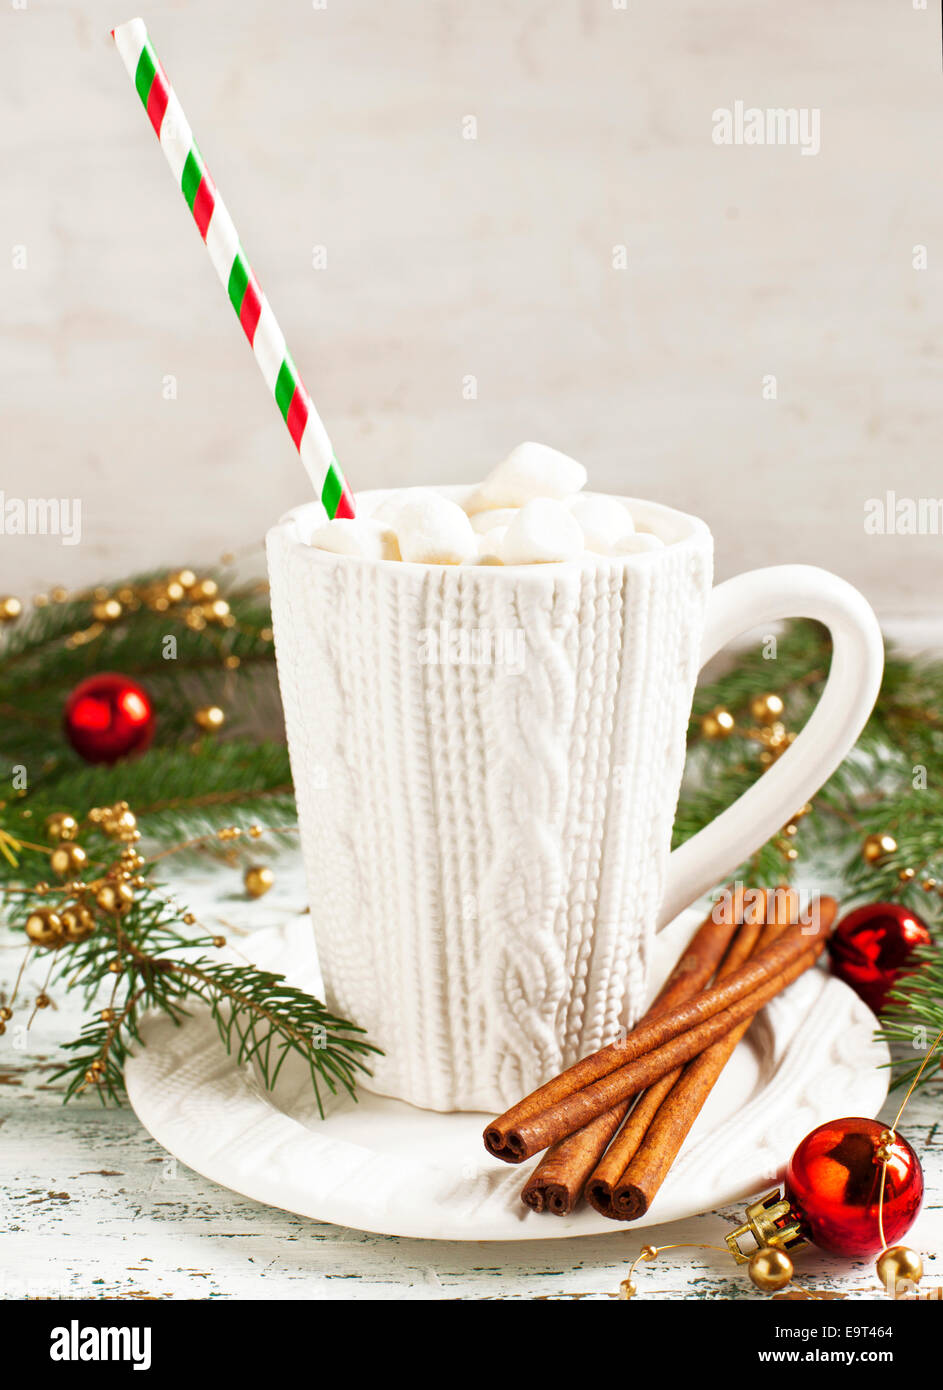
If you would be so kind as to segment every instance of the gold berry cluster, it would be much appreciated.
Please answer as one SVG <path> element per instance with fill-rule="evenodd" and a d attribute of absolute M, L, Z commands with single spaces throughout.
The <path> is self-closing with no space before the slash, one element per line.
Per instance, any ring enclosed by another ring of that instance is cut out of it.
<path fill-rule="evenodd" d="M 87 821 L 110 838 L 124 844 L 119 858 L 103 875 L 86 880 L 83 874 L 89 863 L 87 852 L 76 840 L 80 827 L 75 817 L 67 812 L 57 812 L 47 818 L 45 829 L 54 846 L 50 852 L 50 868 L 55 876 L 64 881 L 61 888 L 62 900 L 55 905 L 38 907 L 26 918 L 25 931 L 30 944 L 45 949 L 54 949 L 86 940 L 95 930 L 98 914 L 124 915 L 134 903 L 134 890 L 145 885 L 138 873 L 145 863 L 134 846 L 140 837 L 136 819 L 127 802 L 120 801 L 112 806 L 91 808 Z M 48 883 L 40 882 L 33 889 L 39 897 L 50 892 Z"/>
<path fill-rule="evenodd" d="M 701 717 L 700 732 L 704 738 L 714 741 L 727 738 L 735 732 L 761 745 L 760 761 L 767 767 L 786 751 L 796 737 L 795 733 L 788 731 L 782 721 L 784 703 L 780 696 L 774 693 L 767 693 L 754 697 L 750 702 L 749 709 L 754 726 L 740 727 L 730 710 L 723 706 L 718 706 Z"/>
<path fill-rule="evenodd" d="M 236 620 L 227 601 L 220 596 L 218 582 L 210 577 L 199 577 L 192 569 L 182 569 L 140 586 L 123 585 L 113 591 L 98 586 L 87 595 L 75 596 L 89 599 L 90 627 L 74 631 L 65 645 L 75 648 L 95 640 L 106 627 L 143 609 L 160 614 L 166 613 L 179 618 L 193 631 L 202 631 L 211 623 L 226 628 L 235 626 Z M 53 598 L 62 601 L 69 596 L 61 591 L 53 591 Z"/>
<path fill-rule="evenodd" d="M 245 869 L 243 881 L 247 894 L 252 898 L 260 898 L 271 889 L 275 882 L 274 872 L 268 867 L 263 865 L 250 865 Z M 223 826 L 216 833 L 218 840 L 224 843 L 233 841 L 242 837 L 243 831 L 237 825 Z M 259 839 L 264 833 L 263 828 L 257 824 L 251 824 L 245 832 L 250 839 Z"/>

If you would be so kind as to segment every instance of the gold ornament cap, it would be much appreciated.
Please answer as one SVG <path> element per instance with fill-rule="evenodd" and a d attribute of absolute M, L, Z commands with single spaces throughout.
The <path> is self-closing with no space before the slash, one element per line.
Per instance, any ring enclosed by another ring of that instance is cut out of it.
<path fill-rule="evenodd" d="M 757 1252 L 766 1249 L 789 1251 L 800 1248 L 809 1242 L 802 1234 L 798 1220 L 789 1201 L 776 1188 L 745 1208 L 746 1221 L 726 1236 L 726 1243 L 737 1264 L 749 1263 Z M 757 1249 L 744 1252 L 739 1241 L 746 1236 L 752 1236 Z"/>

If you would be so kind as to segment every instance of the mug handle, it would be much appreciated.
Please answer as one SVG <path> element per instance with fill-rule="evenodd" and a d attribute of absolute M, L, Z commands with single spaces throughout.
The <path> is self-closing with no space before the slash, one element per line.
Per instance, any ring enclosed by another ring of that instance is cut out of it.
<path fill-rule="evenodd" d="M 684 909 L 745 861 L 818 791 L 854 745 L 871 712 L 881 685 L 884 653 L 881 633 L 875 614 L 863 596 L 851 584 L 816 566 L 786 565 L 750 571 L 718 585 L 710 596 L 700 658 L 701 667 L 730 641 L 749 629 L 793 617 L 816 619 L 829 629 L 834 647 L 827 682 L 815 710 L 791 747 L 736 802 L 669 855 L 666 891 L 656 926 L 660 931 Z"/>

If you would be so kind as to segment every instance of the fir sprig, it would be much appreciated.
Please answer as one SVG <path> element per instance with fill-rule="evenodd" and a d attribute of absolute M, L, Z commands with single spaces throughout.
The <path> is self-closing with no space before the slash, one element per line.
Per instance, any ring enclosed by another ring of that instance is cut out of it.
<path fill-rule="evenodd" d="M 943 1028 L 943 959 L 938 942 L 934 947 L 919 949 L 915 954 L 916 972 L 903 977 L 889 995 L 888 1003 L 882 1016 L 883 1024 L 880 1035 L 895 1050 L 893 1064 L 895 1086 L 908 1086 L 917 1079 L 927 1052 Z M 936 1066 L 928 1066 L 918 1084 L 939 1070 L 939 1060 Z"/>
<path fill-rule="evenodd" d="M 208 1004 L 227 1052 L 239 1063 L 254 1062 L 267 1089 L 273 1089 L 285 1059 L 293 1052 L 307 1062 L 319 1110 L 323 1117 L 321 1085 L 335 1095 L 339 1086 L 355 1099 L 357 1074 L 369 1071 L 362 1057 L 379 1050 L 366 1042 L 361 1029 L 331 1013 L 320 1001 L 286 982 L 285 976 L 254 968 L 248 972 L 243 966 L 200 959 L 178 963 L 172 967 L 184 991 Z"/>
<path fill-rule="evenodd" d="M 143 1012 L 155 1009 L 179 1024 L 197 1002 L 207 1006 L 226 1050 L 239 1065 L 252 1064 L 265 1088 L 273 1090 L 285 1059 L 294 1052 L 307 1063 L 319 1111 L 324 1116 L 322 1086 L 335 1095 L 340 1087 L 355 1100 L 357 1075 L 370 1072 L 364 1058 L 377 1052 L 357 1026 L 332 1014 L 319 1000 L 287 982 L 282 975 L 254 967 L 217 960 L 204 955 L 181 958 L 131 948 L 126 940 L 121 992 L 98 1017 L 86 1023 L 79 1037 L 63 1046 L 72 1056 L 53 1078 L 67 1078 L 66 1099 L 94 1084 L 102 1101 L 121 1101 L 124 1064 L 133 1044 L 140 1043 L 139 1025 Z M 165 949 L 184 951 L 213 944 L 211 940 L 188 941 L 165 930 Z M 107 973 L 93 981 L 100 986 L 107 982 Z"/>
<path fill-rule="evenodd" d="M 124 1065 L 131 1049 L 141 1042 L 140 1022 L 146 1012 L 156 1011 L 179 1024 L 197 1004 L 208 1008 L 227 1052 L 241 1065 L 252 1064 L 264 1086 L 273 1088 L 286 1057 L 294 1053 L 307 1063 L 319 1111 L 323 1114 L 323 1092 L 343 1091 L 355 1098 L 357 1076 L 369 1071 L 368 1058 L 379 1051 L 367 1041 L 361 1028 L 331 1012 L 323 1003 L 273 972 L 206 953 L 224 949 L 225 939 L 181 929 L 196 925 L 193 916 L 166 898 L 158 881 L 139 872 L 148 865 L 129 860 L 129 850 L 108 857 L 106 836 L 93 830 L 84 837 L 94 858 L 96 880 L 23 891 L 11 888 L 7 911 L 13 926 L 23 928 L 36 911 L 64 912 L 79 902 L 91 903 L 97 885 L 122 881 L 134 870 L 135 899 L 126 912 L 95 911 L 95 927 L 84 941 L 55 945 L 53 978 L 58 986 L 81 990 L 87 1008 L 96 1010 L 77 1038 L 63 1045 L 70 1058 L 55 1075 L 66 1080 L 65 1100 L 93 1086 L 103 1102 L 121 1100 Z M 42 851 L 21 848 L 20 874 L 42 870 Z"/>

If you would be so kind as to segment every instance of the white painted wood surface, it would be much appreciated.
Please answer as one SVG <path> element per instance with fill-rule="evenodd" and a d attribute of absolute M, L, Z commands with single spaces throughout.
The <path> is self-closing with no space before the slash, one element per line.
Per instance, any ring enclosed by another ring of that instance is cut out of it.
<path fill-rule="evenodd" d="M 736 1206 L 641 1232 L 619 1228 L 610 1235 L 576 1240 L 468 1244 L 383 1237 L 310 1221 L 245 1200 L 177 1164 L 149 1137 L 129 1108 L 106 1110 L 90 1095 L 62 1107 L 60 1086 L 51 1082 L 58 1042 L 75 1035 L 81 1015 L 74 997 L 56 993 L 55 1007 L 40 1013 L 28 1037 L 14 1019 L 0 1046 L 0 1296 L 144 1299 L 564 1299 L 613 1297 L 643 1242 L 723 1244 L 724 1233 L 741 1217 Z M 187 871 L 181 878 L 180 895 L 212 930 L 268 926 L 301 904 L 295 854 L 276 862 L 276 888 L 260 902 L 245 902 L 237 870 Z M 939 1122 L 943 1084 L 937 1079 L 913 1100 L 900 1128 L 922 1158 L 928 1187 L 924 1209 L 907 1242 L 923 1252 L 927 1283 L 943 1282 L 943 1126 Z M 759 1298 L 741 1269 L 720 1251 L 672 1251 L 636 1271 L 639 1298 Z M 810 1249 L 796 1262 L 803 1280 L 815 1288 L 881 1298 L 867 1261 L 852 1265 Z M 22 951 L 8 931 L 0 936 L 0 988 L 9 991 Z M 44 973 L 36 968 L 27 979 L 26 997 L 34 997 Z M 893 1118 L 897 1102 L 884 1106 L 883 1119 Z"/>

